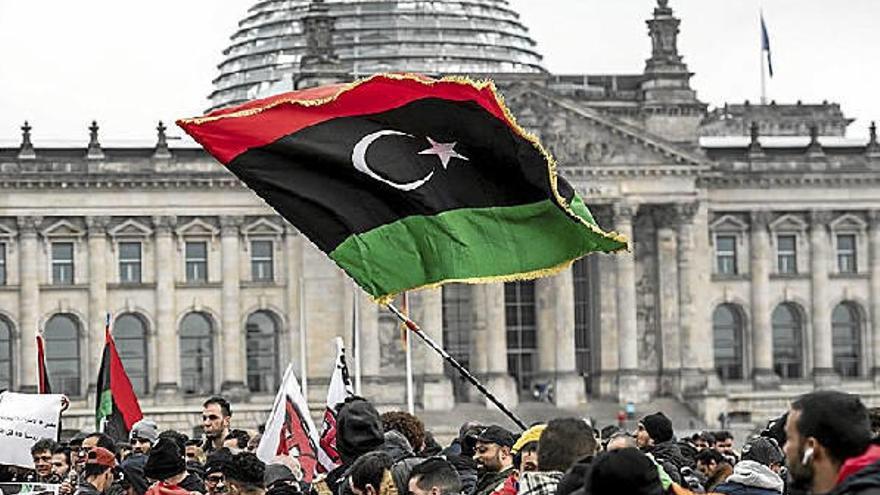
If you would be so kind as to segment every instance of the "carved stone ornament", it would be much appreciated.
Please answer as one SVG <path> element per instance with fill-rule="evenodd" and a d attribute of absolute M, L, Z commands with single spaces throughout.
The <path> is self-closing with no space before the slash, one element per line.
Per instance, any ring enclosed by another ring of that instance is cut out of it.
<path fill-rule="evenodd" d="M 773 218 L 772 212 L 765 210 L 758 210 L 750 212 L 750 219 L 751 223 L 752 231 L 763 230 L 768 229 L 769 225 Z"/>

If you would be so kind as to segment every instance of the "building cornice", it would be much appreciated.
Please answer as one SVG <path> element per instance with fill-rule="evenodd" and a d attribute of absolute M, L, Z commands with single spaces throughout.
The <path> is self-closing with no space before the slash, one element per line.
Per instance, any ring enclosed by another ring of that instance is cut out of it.
<path fill-rule="evenodd" d="M 820 174 L 816 173 L 810 174 L 721 174 L 721 173 L 702 175 L 698 178 L 698 187 L 721 189 L 792 187 L 804 187 L 827 186 L 835 187 L 872 186 L 880 186 L 880 173 L 865 172 L 855 173 L 844 173 L 838 172 Z"/>
<path fill-rule="evenodd" d="M 234 176 L 218 174 L 159 176 L 131 175 L 127 174 L 78 175 L 62 174 L 22 174 L 0 174 L 0 189 L 93 189 L 116 190 L 145 189 L 167 189 L 212 188 L 245 189 L 244 185 Z"/>

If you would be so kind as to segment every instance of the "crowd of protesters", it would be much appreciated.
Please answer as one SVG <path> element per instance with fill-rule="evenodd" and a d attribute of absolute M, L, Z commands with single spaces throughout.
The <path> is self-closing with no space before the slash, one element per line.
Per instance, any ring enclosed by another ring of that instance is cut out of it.
<path fill-rule="evenodd" d="M 379 413 L 367 399 L 349 397 L 337 412 L 336 447 L 341 465 L 307 483 L 297 455 L 278 456 L 266 465 L 254 454 L 260 437 L 233 427 L 232 406 L 219 396 L 203 403 L 203 438 L 191 439 L 178 431 L 159 431 L 155 422 L 145 418 L 133 426 L 128 443 L 117 443 L 103 433 L 80 434 L 62 445 L 52 440 L 41 440 L 32 447 L 33 471 L 0 466 L 0 480 L 58 484 L 61 495 L 185 495 L 190 494 L 277 495 L 687 495 L 695 492 L 733 495 L 821 494 L 844 495 L 880 495 L 880 443 L 877 439 L 877 423 L 857 395 L 824 390 L 798 397 L 786 412 L 737 449 L 729 432 L 703 433 L 677 438 L 671 420 L 660 412 L 642 417 L 633 432 L 614 426 L 600 427 L 580 418 L 555 418 L 518 434 L 498 425 L 462 424 L 458 436 L 447 446 L 439 445 L 417 417 L 404 412 Z"/>

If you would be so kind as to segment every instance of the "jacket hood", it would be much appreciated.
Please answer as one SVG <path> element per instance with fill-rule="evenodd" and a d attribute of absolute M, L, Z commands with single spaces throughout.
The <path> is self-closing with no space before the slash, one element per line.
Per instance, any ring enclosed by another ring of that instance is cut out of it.
<path fill-rule="evenodd" d="M 384 433 L 384 445 L 381 450 L 387 453 L 392 459 L 395 462 L 415 455 L 413 452 L 409 442 L 401 433 L 393 430 Z"/>
<path fill-rule="evenodd" d="M 384 435 L 380 416 L 372 404 L 362 398 L 354 398 L 347 401 L 343 406 L 338 414 L 337 419 L 336 446 L 344 465 L 348 465 L 362 455 L 378 448 L 384 444 Z"/>
<path fill-rule="evenodd" d="M 784 488 L 784 481 L 768 467 L 755 461 L 746 460 L 739 463 L 734 467 L 734 472 L 726 481 L 730 483 L 736 483 L 750 487 L 767 489 L 782 493 Z"/>
<path fill-rule="evenodd" d="M 880 446 L 875 445 L 871 445 L 862 455 L 848 459 L 842 465 L 838 475 L 837 484 L 839 485 L 853 475 L 874 464 L 880 460 Z"/>
<path fill-rule="evenodd" d="M 680 469 L 684 467 L 692 466 L 692 463 L 683 455 L 679 446 L 674 439 L 669 441 L 655 444 L 650 452 L 655 459 L 659 462 L 670 462 Z"/>
<path fill-rule="evenodd" d="M 880 461 L 879 461 L 847 477 L 842 483 L 838 484 L 835 488 L 829 495 L 833 495 L 855 493 L 859 493 L 863 490 L 874 488 L 880 488 Z"/>

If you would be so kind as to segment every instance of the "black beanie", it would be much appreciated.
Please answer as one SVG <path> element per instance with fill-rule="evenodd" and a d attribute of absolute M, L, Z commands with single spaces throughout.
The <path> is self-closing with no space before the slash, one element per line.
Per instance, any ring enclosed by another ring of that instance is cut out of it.
<path fill-rule="evenodd" d="M 364 454 L 372 451 L 384 444 L 384 432 L 380 416 L 372 404 L 365 399 L 359 397 L 355 397 L 347 400 L 341 409 L 337 417 L 336 447 L 344 464 L 349 464 Z"/>
<path fill-rule="evenodd" d="M 663 490 L 657 467 L 648 457 L 636 448 L 625 448 L 604 453 L 595 458 L 585 480 L 585 492 L 594 494 L 617 493 L 629 495 L 663 495 Z"/>
<path fill-rule="evenodd" d="M 184 456 L 176 442 L 168 438 L 161 438 L 151 449 L 146 463 L 144 467 L 144 475 L 148 478 L 159 481 L 166 480 L 184 472 L 186 468 Z"/>
<path fill-rule="evenodd" d="M 656 413 L 644 417 L 641 422 L 648 434 L 653 439 L 655 443 L 660 443 L 672 440 L 673 436 L 673 429 L 671 421 L 661 412 Z"/>

